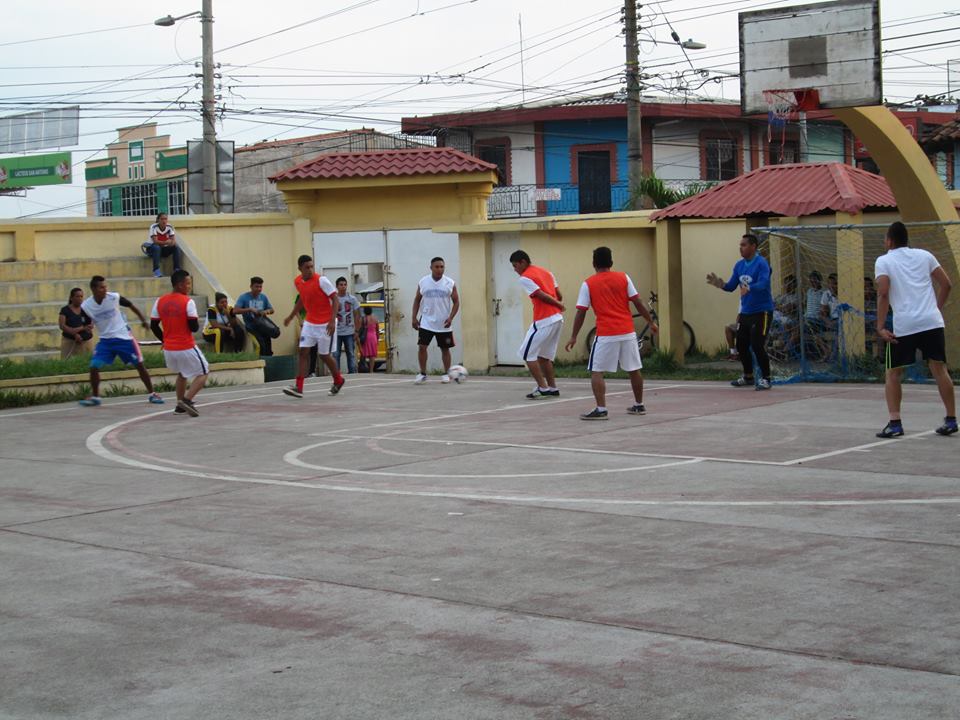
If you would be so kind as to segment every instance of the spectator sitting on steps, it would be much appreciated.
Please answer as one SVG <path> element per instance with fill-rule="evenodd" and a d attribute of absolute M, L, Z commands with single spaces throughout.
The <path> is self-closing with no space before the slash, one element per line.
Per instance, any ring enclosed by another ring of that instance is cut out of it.
<path fill-rule="evenodd" d="M 168 224 L 168 217 L 166 213 L 160 213 L 157 217 L 156 222 L 150 226 L 148 241 L 141 246 L 144 253 L 151 257 L 153 265 L 153 275 L 158 278 L 163 276 L 160 266 L 161 257 L 173 256 L 173 271 L 181 270 L 181 261 L 180 250 L 177 245 L 174 227 Z"/>
<path fill-rule="evenodd" d="M 215 296 L 215 305 L 209 307 L 203 331 L 204 340 L 214 345 L 214 353 L 233 352 L 238 353 L 243 351 L 246 338 L 246 334 L 233 309 L 229 304 L 227 296 L 223 293 L 217 292 Z"/>

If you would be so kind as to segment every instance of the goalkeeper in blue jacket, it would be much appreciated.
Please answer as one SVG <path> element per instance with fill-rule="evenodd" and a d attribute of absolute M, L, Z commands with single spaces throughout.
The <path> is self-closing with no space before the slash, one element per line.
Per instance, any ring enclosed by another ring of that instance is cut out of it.
<path fill-rule="evenodd" d="M 774 306 L 771 290 L 771 271 L 767 260 L 758 253 L 758 238 L 752 234 L 744 234 L 739 245 L 741 258 L 734 266 L 730 279 L 726 282 L 714 273 L 709 273 L 706 279 L 708 283 L 727 292 L 739 289 L 740 297 L 740 310 L 737 320 L 736 345 L 743 368 L 743 375 L 730 383 L 735 387 L 755 386 L 756 390 L 767 390 L 771 389 L 770 360 L 765 348 L 768 334 L 772 323 Z M 754 381 L 753 357 L 755 357 L 762 377 Z"/>

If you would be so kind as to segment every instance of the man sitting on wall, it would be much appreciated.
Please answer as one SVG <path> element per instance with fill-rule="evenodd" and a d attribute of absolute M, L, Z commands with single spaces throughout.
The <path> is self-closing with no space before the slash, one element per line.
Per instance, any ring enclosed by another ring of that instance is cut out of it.
<path fill-rule="evenodd" d="M 264 282 L 261 277 L 255 276 L 250 278 L 250 291 L 239 296 L 233 311 L 243 316 L 245 328 L 258 342 L 260 349 L 260 356 L 272 356 L 272 340 L 280 336 L 280 328 L 267 317 L 275 312 L 268 298 L 262 291 Z"/>

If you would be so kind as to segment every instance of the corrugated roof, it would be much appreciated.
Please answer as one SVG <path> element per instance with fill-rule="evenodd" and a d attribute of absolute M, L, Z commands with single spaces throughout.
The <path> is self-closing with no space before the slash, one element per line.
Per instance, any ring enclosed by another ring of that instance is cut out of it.
<path fill-rule="evenodd" d="M 842 163 L 806 163 L 765 166 L 650 214 L 652 220 L 675 218 L 733 218 L 755 216 L 782 216 L 795 217 L 833 211 L 856 213 L 868 208 L 896 208 L 895 198 L 884 178 Z"/>
<path fill-rule="evenodd" d="M 452 148 L 442 147 L 344 153 L 328 153 L 278 173 L 269 179 L 274 182 L 288 180 L 427 175 L 496 171 L 496 165 L 484 161 Z"/>
<path fill-rule="evenodd" d="M 922 144 L 924 148 L 933 149 L 940 146 L 943 149 L 949 149 L 954 141 L 960 140 L 960 119 L 952 121 L 932 130 L 923 140 Z"/>
<path fill-rule="evenodd" d="M 239 153 L 298 144 L 307 144 L 313 142 L 335 139 L 352 135 L 367 135 L 375 133 L 374 129 L 362 128 L 349 130 L 331 132 L 289 139 L 269 141 L 265 140 L 261 142 L 237 148 L 234 152 Z"/>

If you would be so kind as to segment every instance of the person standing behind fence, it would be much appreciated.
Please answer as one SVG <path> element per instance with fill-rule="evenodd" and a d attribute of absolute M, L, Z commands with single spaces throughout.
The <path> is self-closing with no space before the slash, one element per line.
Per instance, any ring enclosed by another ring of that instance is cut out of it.
<path fill-rule="evenodd" d="M 90 342 L 92 338 L 93 321 L 81 307 L 84 299 L 83 289 L 74 287 L 70 292 L 69 303 L 60 309 L 58 321 L 62 336 L 61 343 L 61 360 L 76 355 L 90 354 Z"/>
<path fill-rule="evenodd" d="M 160 266 L 161 257 L 172 256 L 174 272 L 181 268 L 181 256 L 173 226 L 167 223 L 168 215 L 161 212 L 157 217 L 156 222 L 150 226 L 148 234 L 149 240 L 141 246 L 143 251 L 152 258 L 153 266 L 153 275 L 158 278 L 163 276 Z"/>
<path fill-rule="evenodd" d="M 934 256 L 925 250 L 909 247 L 908 230 L 902 222 L 894 222 L 888 229 L 884 243 L 886 253 L 876 260 L 875 269 L 877 296 L 876 330 L 878 337 L 886 342 L 885 396 L 889 414 L 889 422 L 877 436 L 883 438 L 899 437 L 904 434 L 900 410 L 902 398 L 902 379 L 904 368 L 914 363 L 918 350 L 926 361 L 935 380 L 946 412 L 944 422 L 935 432 L 941 435 L 950 435 L 958 432 L 954 387 L 946 365 L 945 326 L 942 311 L 952 288 L 951 281 Z M 894 310 L 893 332 L 884 326 L 890 307 Z"/>
<path fill-rule="evenodd" d="M 706 278 L 708 283 L 729 293 L 739 287 L 740 299 L 740 311 L 737 322 L 737 347 L 743 370 L 743 375 L 730 383 L 735 387 L 754 386 L 754 377 L 752 351 L 761 372 L 761 377 L 756 383 L 756 390 L 769 390 L 771 386 L 770 360 L 765 347 L 772 320 L 774 306 L 770 284 L 771 273 L 769 264 L 758 252 L 758 238 L 750 233 L 741 236 L 740 247 L 741 259 L 734 265 L 731 277 L 726 283 L 714 273 L 709 273 Z"/>
<path fill-rule="evenodd" d="M 335 281 L 339 305 L 337 329 L 337 347 L 333 354 L 334 360 L 339 369 L 340 365 L 341 350 L 346 352 L 348 373 L 352 374 L 357 372 L 357 364 L 355 342 L 355 333 L 360 321 L 360 302 L 355 296 L 347 292 L 347 279 L 341 276 Z"/>

